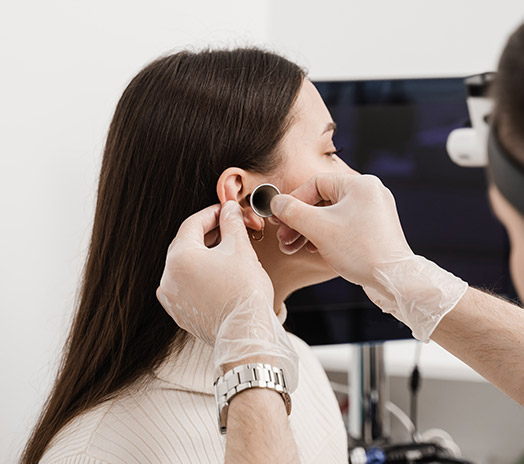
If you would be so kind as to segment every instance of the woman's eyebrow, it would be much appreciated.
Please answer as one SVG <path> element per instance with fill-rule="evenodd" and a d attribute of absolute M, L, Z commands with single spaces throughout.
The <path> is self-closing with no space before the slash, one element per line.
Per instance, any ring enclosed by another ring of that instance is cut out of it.
<path fill-rule="evenodd" d="M 324 130 L 321 135 L 322 135 L 327 132 L 332 131 L 333 131 L 334 134 L 336 131 L 336 123 L 332 121 L 330 122 L 329 122 Z"/>

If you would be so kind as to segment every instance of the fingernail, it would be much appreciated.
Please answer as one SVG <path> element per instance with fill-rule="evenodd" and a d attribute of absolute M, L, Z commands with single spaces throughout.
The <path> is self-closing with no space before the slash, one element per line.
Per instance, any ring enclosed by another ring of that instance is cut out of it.
<path fill-rule="evenodd" d="M 286 237 L 286 235 L 282 229 L 280 229 L 277 233 L 277 238 L 281 244 L 286 245 L 290 245 L 294 243 L 300 236 L 297 232 L 294 236 Z"/>
<path fill-rule="evenodd" d="M 297 236 L 293 238 L 289 238 L 285 240 L 281 240 L 281 243 L 288 246 L 294 244 L 298 238 L 301 236 Z"/>
<path fill-rule="evenodd" d="M 277 218 L 275 216 L 271 216 L 267 218 L 268 222 L 276 226 L 281 224 L 281 221 Z"/>
<path fill-rule="evenodd" d="M 279 248 L 282 253 L 287 255 L 291 255 L 297 252 L 298 251 L 292 248 L 286 248 L 286 247 L 283 243 L 279 242 Z"/>

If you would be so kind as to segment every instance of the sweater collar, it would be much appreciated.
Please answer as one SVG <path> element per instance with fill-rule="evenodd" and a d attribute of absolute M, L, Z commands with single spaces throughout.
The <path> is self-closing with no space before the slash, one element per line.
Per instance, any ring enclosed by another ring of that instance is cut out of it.
<path fill-rule="evenodd" d="M 194 336 L 190 335 L 187 340 L 186 344 L 177 352 L 172 353 L 155 371 L 155 377 L 165 384 L 165 388 L 194 392 L 210 395 L 214 395 L 213 384 L 219 374 L 215 369 L 213 361 L 213 348 Z M 287 316 L 287 311 L 286 307 L 283 303 L 277 316 L 278 320 L 283 324 Z"/>

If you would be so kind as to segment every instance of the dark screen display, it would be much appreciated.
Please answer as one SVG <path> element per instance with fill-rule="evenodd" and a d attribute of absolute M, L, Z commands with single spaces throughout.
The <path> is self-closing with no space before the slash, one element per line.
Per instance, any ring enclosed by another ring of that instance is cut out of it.
<path fill-rule="evenodd" d="M 450 160 L 445 148 L 448 135 L 454 129 L 470 125 L 466 102 L 466 90 L 462 78 L 315 82 L 337 126 L 334 142 L 337 148 L 344 148 L 340 156 L 353 168 L 360 172 L 377 175 L 395 196 L 399 215 L 407 239 L 412 249 L 463 279 L 473 286 L 487 289 L 512 299 L 517 299 L 511 283 L 508 266 L 508 243 L 505 231 L 491 211 L 487 194 L 487 183 L 484 168 L 460 168 Z M 362 289 L 341 279 L 335 280 L 297 291 L 286 301 L 289 316 L 285 326 L 311 344 L 366 342 L 410 338 L 410 330 L 391 316 L 385 315 L 369 301 Z"/>

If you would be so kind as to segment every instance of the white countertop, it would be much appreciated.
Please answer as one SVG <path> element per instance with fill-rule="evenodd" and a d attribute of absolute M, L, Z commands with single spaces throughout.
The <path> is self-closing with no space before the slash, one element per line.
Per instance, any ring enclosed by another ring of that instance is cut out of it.
<path fill-rule="evenodd" d="M 385 362 L 385 368 L 388 375 L 406 377 L 410 375 L 414 364 L 417 343 L 422 344 L 419 367 L 421 374 L 426 378 L 481 382 L 487 381 L 467 365 L 432 341 L 427 344 L 421 343 L 414 340 L 402 340 L 384 342 Z M 333 345 L 313 346 L 312 348 L 326 371 L 343 372 L 347 370 L 351 362 L 353 344 L 342 344 L 340 345 Z"/>

